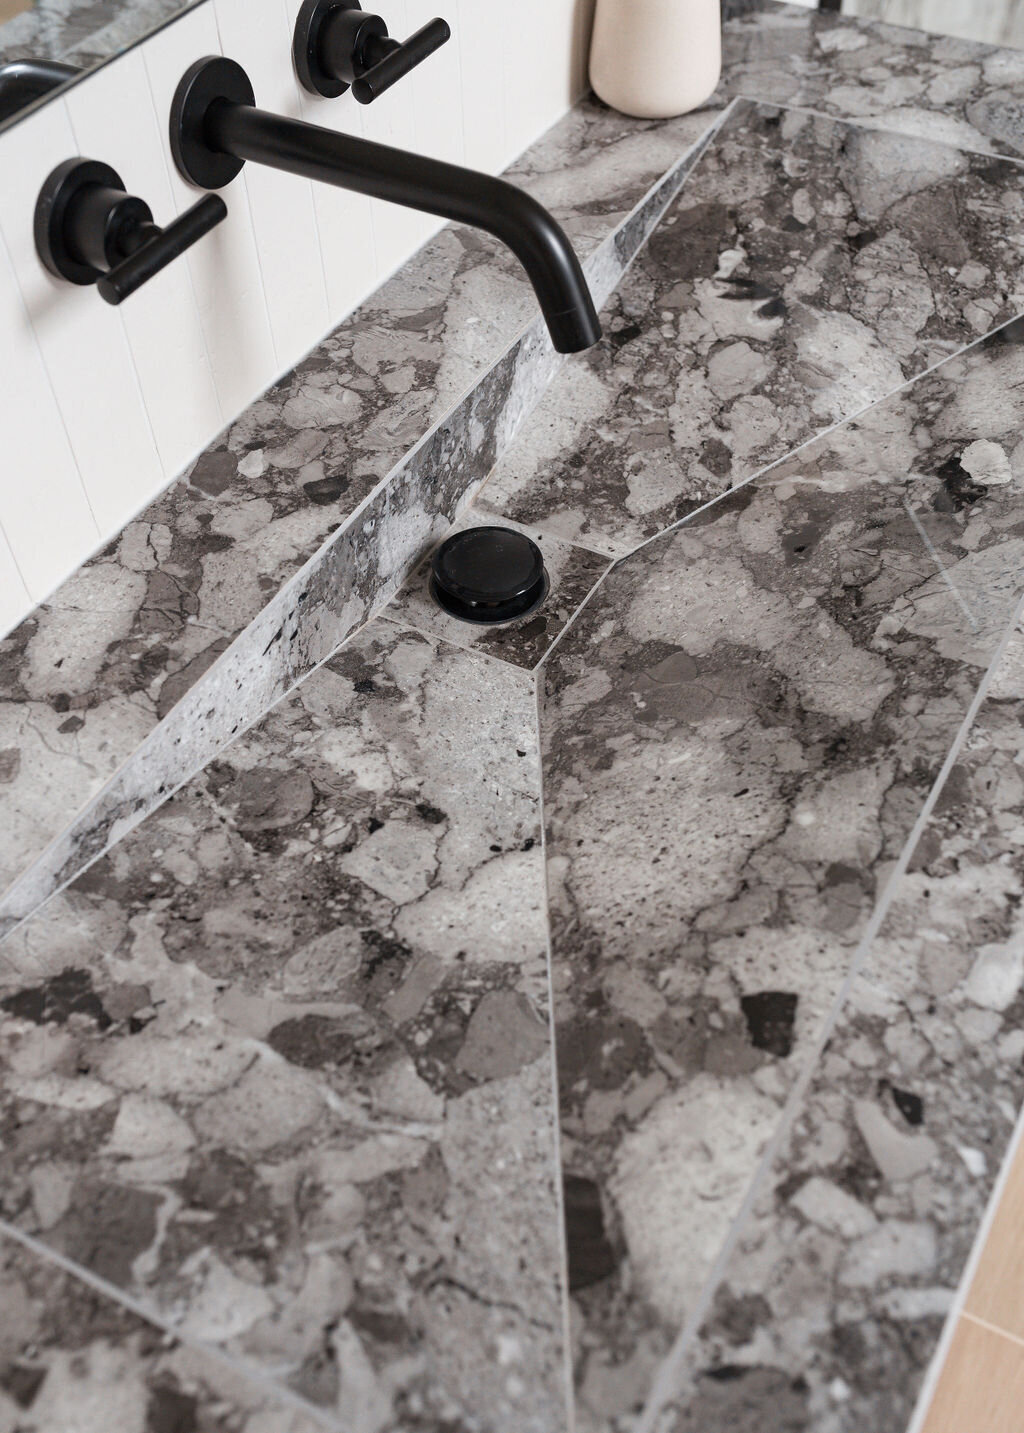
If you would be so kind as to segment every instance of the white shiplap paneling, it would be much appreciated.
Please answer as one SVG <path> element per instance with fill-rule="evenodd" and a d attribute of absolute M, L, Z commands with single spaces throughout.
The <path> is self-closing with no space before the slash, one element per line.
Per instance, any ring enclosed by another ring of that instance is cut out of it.
<path fill-rule="evenodd" d="M 507 140 L 502 67 L 500 56 L 501 34 L 500 9 L 481 4 L 479 0 L 457 0 L 450 19 L 457 38 L 463 118 L 465 163 L 470 167 L 492 173 L 498 172 L 504 167 L 510 146 Z"/>
<path fill-rule="evenodd" d="M 0 529 L 0 631 L 6 630 L 17 622 L 30 601 L 29 594 L 5 536 Z"/>
<path fill-rule="evenodd" d="M 196 449 L 196 433 L 218 431 L 221 414 L 188 265 L 175 262 L 119 307 L 162 466 L 149 472 L 137 467 L 122 492 L 123 509 L 115 517 L 115 529 L 127 522 L 163 485 L 186 465 Z M 90 158 L 101 158 L 116 169 L 126 186 L 150 205 L 157 223 L 167 225 L 185 205 L 175 203 L 164 162 L 165 133 L 153 104 L 142 53 L 138 48 L 99 72 L 92 82 L 73 88 L 66 99 L 78 153 Z M 91 304 L 103 306 L 98 295 L 90 291 Z M 132 114 L 132 124 L 123 123 L 124 113 Z"/>
<path fill-rule="evenodd" d="M 329 312 L 311 182 L 264 166 L 247 164 L 243 176 L 258 242 L 261 271 L 279 370 L 291 367 L 328 328 Z M 261 24 L 253 24 L 253 0 L 213 0 L 222 49 L 245 68 L 253 85 L 258 106 L 272 112 L 300 118 L 299 89 L 290 64 L 291 28 L 283 0 L 266 0 Z"/>
<path fill-rule="evenodd" d="M 226 422 L 243 410 L 276 375 L 278 368 L 260 262 L 259 250 L 243 173 L 221 192 L 229 208 L 228 218 L 190 251 L 184 260 L 190 271 L 219 400 Z M 213 4 L 208 3 L 188 12 L 141 46 L 155 106 L 165 128 L 178 82 L 192 61 L 221 51 Z M 165 164 L 178 210 L 196 202 L 201 192 L 182 180 L 171 160 L 169 144 L 165 143 Z M 260 7 L 276 4 L 278 0 L 259 0 Z"/>
<path fill-rule="evenodd" d="M 382 279 L 396 270 L 441 227 L 433 217 L 392 204 L 374 203 L 372 210 L 378 276 Z M 412 77 L 398 84 L 369 106 L 355 106 L 361 110 L 362 132 L 367 139 L 393 147 L 420 152 L 427 148 L 418 129 Z M 388 0 L 386 17 L 391 33 L 404 39 L 412 32 L 408 0 Z M 351 103 L 351 94 L 343 98 Z"/>
<path fill-rule="evenodd" d="M 355 308 L 378 284 L 378 266 L 375 248 L 371 201 L 338 188 L 319 184 L 313 186 L 315 212 L 331 323 L 337 323 Z M 308 94 L 295 82 L 299 117 L 309 123 L 351 134 L 361 135 L 359 108 L 349 94 L 332 101 Z M 302 0 L 283 0 L 289 44 L 288 71 L 291 75 L 290 39 Z"/>
<path fill-rule="evenodd" d="M 33 216 L 39 189 L 54 166 L 77 153 L 77 144 L 65 101 L 57 99 L 29 116 L 3 136 L 0 182 L 0 227 L 34 334 L 102 539 L 114 534 L 123 522 L 141 472 L 148 487 L 162 480 L 162 468 L 119 309 L 105 304 L 91 288 L 75 287 L 52 277 L 40 264 L 33 237 Z M 15 426 L 24 428 L 33 421 L 32 409 L 17 410 Z M 96 545 L 95 532 L 90 532 L 81 552 L 83 557 Z M 16 558 L 21 561 L 20 546 L 9 530 Z M 9 336 L 5 330 L 3 347 L 8 348 Z"/>
<path fill-rule="evenodd" d="M 455 12 L 445 15 L 453 32 L 450 41 L 408 77 L 407 86 L 411 97 L 415 122 L 414 149 L 426 155 L 459 165 L 465 163 L 465 139 L 461 90 L 462 74 L 460 59 L 461 38 Z M 420 29 L 438 14 L 438 0 L 407 0 L 407 22 L 409 34 Z"/>
<path fill-rule="evenodd" d="M 29 600 L 19 615 L 11 591 L 4 605 L 5 621 L 12 624 L 59 583 L 98 544 L 100 536 L 44 365 L 4 242 L 0 237 L 0 329 L 5 339 L 0 345 L 0 412 L 3 418 L 3 444 L 0 453 L 0 523 L 24 581 Z"/>

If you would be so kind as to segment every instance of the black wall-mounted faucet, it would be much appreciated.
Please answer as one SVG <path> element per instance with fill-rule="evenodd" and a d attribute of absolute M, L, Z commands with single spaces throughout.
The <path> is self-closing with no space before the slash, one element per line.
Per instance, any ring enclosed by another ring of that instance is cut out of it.
<path fill-rule="evenodd" d="M 54 276 L 78 285 L 96 284 L 98 292 L 109 304 L 118 305 L 227 217 L 227 207 L 219 195 L 207 195 L 164 229 L 155 224 L 148 204 L 127 193 L 118 172 L 102 162 L 77 157 L 61 163 L 48 177 L 38 196 L 34 218 L 34 238 L 41 261 Z"/>
<path fill-rule="evenodd" d="M 451 39 L 451 30 L 443 19 L 433 19 L 402 44 L 390 37 L 387 24 L 382 17 L 361 11 L 356 0 L 304 0 L 294 30 L 293 57 L 298 78 L 307 91 L 330 99 L 341 95 L 351 86 L 354 98 L 361 104 L 369 104 Z"/>
<path fill-rule="evenodd" d="M 185 179 L 202 188 L 219 189 L 233 180 L 248 160 L 485 230 L 504 241 L 521 261 L 534 287 L 556 351 L 567 353 L 588 349 L 601 338 L 601 329 L 587 282 L 568 237 L 544 207 L 517 187 L 491 176 L 259 110 L 250 81 L 241 66 L 226 57 L 211 57 L 195 62 L 181 80 L 172 105 L 169 136 L 176 165 Z"/>

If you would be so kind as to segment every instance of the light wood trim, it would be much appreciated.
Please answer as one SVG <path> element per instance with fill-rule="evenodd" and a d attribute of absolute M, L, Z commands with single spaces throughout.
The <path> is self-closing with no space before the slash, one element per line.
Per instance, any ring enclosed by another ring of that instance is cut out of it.
<path fill-rule="evenodd" d="M 965 1312 L 1024 1341 L 1024 1146 L 1020 1146 L 1015 1156 L 965 1304 Z"/>
<path fill-rule="evenodd" d="M 0 23 L 3 23 L 32 8 L 34 0 L 0 0 Z"/>
<path fill-rule="evenodd" d="M 1024 1403 L 1024 1346 L 995 1330 L 985 1327 L 968 1317 L 962 1317 L 959 1322 L 921 1433 L 1022 1433 Z"/>

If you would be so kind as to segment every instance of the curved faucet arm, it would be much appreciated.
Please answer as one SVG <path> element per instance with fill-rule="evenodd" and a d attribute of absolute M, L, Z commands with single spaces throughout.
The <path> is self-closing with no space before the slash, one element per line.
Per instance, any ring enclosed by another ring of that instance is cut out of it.
<path fill-rule="evenodd" d="M 177 165 L 186 178 L 205 187 L 219 187 L 230 180 L 245 161 L 251 161 L 486 230 L 505 242 L 523 264 L 535 290 L 557 351 L 573 352 L 588 348 L 601 338 L 601 329 L 587 282 L 568 237 L 544 207 L 515 186 L 481 173 L 256 109 L 245 73 L 232 61 L 218 57 L 195 64 L 181 82 L 172 108 L 171 139 Z"/>
<path fill-rule="evenodd" d="M 508 245 L 530 277 L 557 351 L 570 352 L 596 344 L 601 331 L 586 280 L 570 242 L 550 213 L 529 195 L 509 183 L 473 171 L 224 100 L 212 104 L 205 131 L 212 146 L 237 157 L 267 164 L 366 195 L 486 230 Z"/>
<path fill-rule="evenodd" d="M 0 122 L 12 116 L 47 93 L 63 85 L 81 73 L 80 67 L 52 60 L 38 59 L 11 60 L 0 65 Z"/>

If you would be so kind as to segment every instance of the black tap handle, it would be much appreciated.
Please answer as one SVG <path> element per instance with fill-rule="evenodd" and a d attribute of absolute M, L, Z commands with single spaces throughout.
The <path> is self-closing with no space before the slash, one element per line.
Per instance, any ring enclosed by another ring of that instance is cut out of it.
<path fill-rule="evenodd" d="M 144 240 L 141 246 L 97 281 L 96 287 L 101 297 L 110 305 L 118 305 L 215 227 L 227 217 L 227 207 L 220 195 L 208 194 L 163 230 L 152 224 L 142 226 L 141 236 Z"/>
<path fill-rule="evenodd" d="M 367 105 L 430 56 L 452 36 L 449 25 L 442 19 L 433 19 L 403 43 L 390 37 L 385 21 L 379 16 L 361 11 L 358 0 L 303 0 L 294 31 L 293 54 L 298 79 L 307 91 L 333 99 L 351 86 L 355 99 Z"/>
<path fill-rule="evenodd" d="M 352 87 L 353 97 L 361 104 L 369 104 L 445 44 L 451 38 L 451 30 L 446 21 L 436 17 L 402 43 L 386 40 L 382 43 L 389 46 L 384 56 L 358 77 Z"/>
<path fill-rule="evenodd" d="M 107 164 L 77 157 L 63 162 L 49 175 L 38 196 L 33 225 L 37 250 L 44 265 L 55 276 L 79 285 L 95 284 L 102 298 L 113 306 L 120 303 L 227 217 L 227 206 L 219 196 L 207 195 L 163 230 L 153 222 L 152 211 L 144 201 L 127 193 L 119 175 Z"/>

